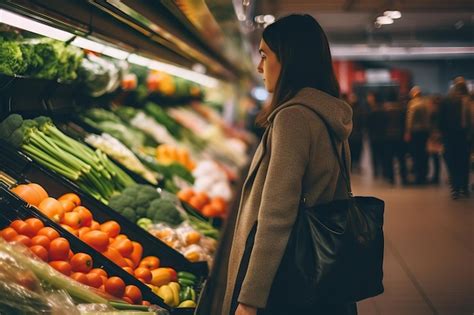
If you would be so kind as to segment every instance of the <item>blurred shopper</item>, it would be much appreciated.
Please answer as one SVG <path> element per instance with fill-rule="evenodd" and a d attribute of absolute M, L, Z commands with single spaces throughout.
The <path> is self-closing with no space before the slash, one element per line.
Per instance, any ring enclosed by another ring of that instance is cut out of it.
<path fill-rule="evenodd" d="M 334 304 L 324 301 L 311 305 L 302 306 L 303 301 L 290 301 L 287 297 L 288 285 L 281 282 L 286 276 L 279 269 L 300 204 L 303 194 L 308 207 L 338 199 L 348 198 L 348 193 L 338 163 L 338 157 L 334 154 L 329 131 L 321 117 L 325 119 L 333 133 L 334 139 L 339 150 L 348 149 L 348 139 L 352 126 L 352 111 L 350 106 L 339 99 L 339 87 L 333 71 L 328 41 L 320 25 L 310 15 L 290 15 L 277 21 L 265 28 L 260 45 L 261 60 L 257 70 L 262 74 L 266 88 L 273 96 L 272 103 L 261 112 L 258 121 L 266 130 L 252 163 L 243 190 L 229 259 L 227 285 L 222 314 L 242 315 L 269 314 L 275 315 L 292 314 L 357 314 L 355 303 Z M 351 159 L 348 153 L 346 159 Z"/>
<path fill-rule="evenodd" d="M 469 196 L 469 162 L 470 150 L 469 137 L 472 133 L 472 101 L 468 93 L 468 90 L 464 78 L 459 77 L 454 80 L 454 85 L 451 90 L 448 97 L 442 102 L 439 115 L 440 127 L 442 133 L 445 150 L 445 158 L 448 168 L 450 179 L 452 198 L 456 199 Z"/>
<path fill-rule="evenodd" d="M 440 156 L 443 151 L 442 137 L 439 128 L 439 109 L 441 101 L 442 100 L 440 96 L 433 96 L 428 99 L 428 107 L 430 115 L 430 132 L 429 137 L 427 143 L 427 151 L 433 167 L 432 172 L 432 176 L 429 183 L 435 184 L 439 184 L 440 176 Z"/>
<path fill-rule="evenodd" d="M 374 177 L 378 177 L 382 175 L 383 169 L 383 157 L 384 153 L 383 150 L 384 144 L 385 118 L 385 114 L 382 107 L 378 102 L 376 96 L 374 92 L 369 91 L 366 97 L 366 101 L 369 108 L 369 112 L 367 120 L 367 129 L 369 137 L 370 146 L 371 152 L 371 156 L 372 168 Z"/>
<path fill-rule="evenodd" d="M 424 184 L 427 182 L 428 162 L 428 154 L 426 150 L 426 146 L 430 130 L 430 116 L 426 100 L 422 96 L 421 90 L 417 85 L 411 89 L 410 94 L 411 99 L 408 105 L 406 117 L 405 135 L 404 138 L 406 142 L 411 144 L 411 151 L 413 155 L 414 164 L 415 180 L 415 184 Z"/>
<path fill-rule="evenodd" d="M 394 166 L 395 159 L 398 161 L 401 183 L 406 186 L 407 182 L 407 173 L 405 157 L 405 145 L 403 139 L 404 135 L 405 115 L 402 105 L 398 102 L 388 102 L 384 104 L 385 121 L 384 122 L 385 126 L 384 139 L 384 176 L 391 184 L 395 184 L 395 177 Z"/>
<path fill-rule="evenodd" d="M 361 168 L 360 161 L 363 145 L 363 133 L 365 128 L 366 120 L 366 112 L 361 105 L 356 94 L 350 93 L 347 100 L 348 104 L 351 105 L 353 113 L 353 127 L 352 132 L 349 138 L 349 142 L 351 150 L 352 171 L 359 172 Z"/>

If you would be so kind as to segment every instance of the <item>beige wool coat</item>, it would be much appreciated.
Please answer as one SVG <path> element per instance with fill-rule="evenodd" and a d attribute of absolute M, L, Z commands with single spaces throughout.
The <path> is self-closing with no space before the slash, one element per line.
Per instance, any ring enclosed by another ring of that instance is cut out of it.
<path fill-rule="evenodd" d="M 346 147 L 346 159 L 350 160 L 347 140 L 352 129 L 352 109 L 348 104 L 321 91 L 311 88 L 304 88 L 293 98 L 276 109 L 269 117 L 270 124 L 267 128 L 253 158 L 242 192 L 229 260 L 226 292 L 221 315 L 229 315 L 236 280 L 247 238 L 253 226 L 258 221 L 255 239 L 248 266 L 238 299 L 239 302 L 259 308 L 265 308 L 272 283 L 284 253 L 292 227 L 296 219 L 299 204 L 303 196 L 306 198 L 306 205 L 311 206 L 347 197 L 347 193 L 337 160 L 332 148 L 327 129 L 319 116 L 314 111 L 323 116 L 336 135 L 339 151 L 343 142 Z"/>

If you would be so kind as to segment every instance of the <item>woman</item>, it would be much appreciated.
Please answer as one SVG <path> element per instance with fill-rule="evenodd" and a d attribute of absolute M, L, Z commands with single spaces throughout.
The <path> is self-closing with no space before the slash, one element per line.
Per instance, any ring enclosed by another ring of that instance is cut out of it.
<path fill-rule="evenodd" d="M 355 304 L 347 305 L 329 305 L 323 302 L 306 308 L 294 308 L 298 301 L 289 301 L 284 295 L 285 286 L 277 285 L 280 274 L 278 270 L 297 214 L 300 201 L 304 197 L 307 207 L 348 197 L 337 159 L 332 148 L 328 131 L 321 117 L 327 122 L 332 131 L 339 150 L 345 145 L 346 160 L 350 161 L 348 141 L 352 126 L 352 111 L 350 106 L 339 99 L 339 87 L 333 71 L 328 41 L 319 24 L 310 15 L 291 15 L 277 21 L 266 28 L 260 46 L 261 59 L 257 70 L 262 74 L 266 89 L 273 94 L 272 103 L 257 116 L 258 123 L 266 129 L 250 167 L 248 176 L 244 184 L 228 267 L 227 287 L 222 314 L 243 315 L 252 314 L 356 314 Z"/>

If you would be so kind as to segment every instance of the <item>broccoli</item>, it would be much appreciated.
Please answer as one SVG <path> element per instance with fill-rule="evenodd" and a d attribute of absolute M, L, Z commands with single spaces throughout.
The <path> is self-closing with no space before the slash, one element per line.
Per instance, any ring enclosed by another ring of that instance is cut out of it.
<path fill-rule="evenodd" d="M 183 222 L 183 219 L 178 211 L 172 202 L 168 200 L 158 199 L 151 202 L 147 212 L 147 217 L 149 217 L 154 223 L 161 222 L 167 223 L 173 226 L 178 225 Z"/>
<path fill-rule="evenodd" d="M 9 138 L 12 133 L 22 125 L 23 121 L 23 119 L 21 115 L 15 114 L 11 114 L 0 123 L 0 137 L 1 139 L 5 139 Z"/>
<path fill-rule="evenodd" d="M 123 190 L 122 194 L 112 197 L 109 202 L 109 207 L 124 215 L 125 216 L 124 212 L 127 212 L 127 215 L 131 217 L 129 210 L 133 211 L 136 219 L 146 217 L 147 211 L 151 202 L 156 199 L 160 199 L 160 196 L 156 189 L 151 186 L 147 185 L 141 185 L 137 184 L 128 187 Z"/>
<path fill-rule="evenodd" d="M 18 42 L 16 41 L 12 41 L 4 40 L 3 37 L 0 37 L 0 72 L 10 76 L 23 74 L 27 70 L 27 65 L 24 61 L 22 51 Z"/>
<path fill-rule="evenodd" d="M 125 217 L 132 222 L 136 222 L 137 217 L 136 214 L 132 208 L 125 208 L 122 212 L 121 214 Z"/>

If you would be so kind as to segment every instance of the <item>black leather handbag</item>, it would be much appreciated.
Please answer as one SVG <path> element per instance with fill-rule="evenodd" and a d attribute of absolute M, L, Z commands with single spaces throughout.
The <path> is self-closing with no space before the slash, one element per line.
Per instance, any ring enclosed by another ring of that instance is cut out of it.
<path fill-rule="evenodd" d="M 384 247 L 383 224 L 384 204 L 382 200 L 372 197 L 353 197 L 345 154 L 344 146 L 340 157 L 332 131 L 321 116 L 329 131 L 332 146 L 337 157 L 348 192 L 348 199 L 342 200 L 337 200 L 308 209 L 302 202 L 283 258 L 274 281 L 270 295 L 271 300 L 285 299 L 284 303 L 298 307 L 307 307 L 320 304 L 336 304 L 353 303 L 380 294 L 384 291 L 383 284 L 383 255 Z"/>

